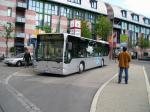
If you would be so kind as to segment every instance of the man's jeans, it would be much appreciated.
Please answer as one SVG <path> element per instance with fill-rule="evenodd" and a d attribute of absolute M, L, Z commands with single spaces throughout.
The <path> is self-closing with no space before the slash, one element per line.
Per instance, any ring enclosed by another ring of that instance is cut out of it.
<path fill-rule="evenodd" d="M 125 75 L 125 82 L 127 85 L 128 81 L 128 68 L 126 68 L 120 67 L 119 74 L 118 84 L 119 83 L 120 83 L 122 79 L 122 74 L 124 69 Z"/>

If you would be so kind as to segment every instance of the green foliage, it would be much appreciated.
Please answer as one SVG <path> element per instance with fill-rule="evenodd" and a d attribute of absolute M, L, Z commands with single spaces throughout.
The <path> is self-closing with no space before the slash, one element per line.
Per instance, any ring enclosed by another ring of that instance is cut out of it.
<path fill-rule="evenodd" d="M 12 46 L 14 47 L 11 47 L 9 51 L 13 53 L 17 52 L 16 51 L 16 47 Z"/>
<path fill-rule="evenodd" d="M 12 38 L 14 36 L 10 34 L 14 31 L 15 26 L 14 28 L 14 25 L 11 23 L 8 24 L 3 24 L 1 25 L 5 28 L 4 29 L 1 33 L 1 35 L 7 39 Z"/>
<path fill-rule="evenodd" d="M 46 32 L 44 33 L 51 33 L 51 29 L 50 26 L 46 25 L 42 26 L 36 26 L 36 29 L 40 29 L 44 31 Z"/>
<path fill-rule="evenodd" d="M 6 43 L 5 41 L 6 45 L 6 56 L 8 56 L 8 39 L 13 37 L 14 36 L 10 34 L 14 31 L 15 28 L 13 24 L 11 23 L 6 23 L 8 24 L 3 24 L 1 25 L 5 28 L 4 29 L 1 33 L 1 34 L 5 39 L 6 37 Z"/>
<path fill-rule="evenodd" d="M 42 26 L 36 26 L 36 29 L 42 29 Z"/>
<path fill-rule="evenodd" d="M 142 36 L 142 37 L 139 38 L 138 45 L 140 47 L 143 49 L 144 48 L 146 48 L 150 47 L 150 41 L 147 40 L 149 39 L 147 39 Z"/>
<path fill-rule="evenodd" d="M 102 16 L 99 16 L 96 21 L 96 34 L 101 38 L 104 40 L 107 40 L 108 37 L 112 31 L 112 24 L 110 20 L 106 17 Z"/>
<path fill-rule="evenodd" d="M 88 26 L 88 25 L 87 21 L 81 21 L 81 36 L 84 37 L 88 38 L 92 38 L 92 34 Z"/>
<path fill-rule="evenodd" d="M 150 48 L 150 39 L 148 42 L 148 48 Z"/>
<path fill-rule="evenodd" d="M 44 28 L 42 29 L 46 32 L 44 33 L 51 33 L 51 29 L 50 26 L 46 25 L 42 27 Z"/>
<path fill-rule="evenodd" d="M 128 35 L 126 34 L 121 34 L 120 37 L 120 41 L 121 43 L 126 42 L 128 42 Z"/>

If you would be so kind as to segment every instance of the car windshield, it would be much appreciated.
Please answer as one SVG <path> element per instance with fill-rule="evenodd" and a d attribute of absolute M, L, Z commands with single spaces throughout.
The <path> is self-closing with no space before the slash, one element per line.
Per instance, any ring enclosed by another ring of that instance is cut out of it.
<path fill-rule="evenodd" d="M 16 55 L 15 58 L 23 58 L 24 54 L 25 53 L 23 53 Z"/>

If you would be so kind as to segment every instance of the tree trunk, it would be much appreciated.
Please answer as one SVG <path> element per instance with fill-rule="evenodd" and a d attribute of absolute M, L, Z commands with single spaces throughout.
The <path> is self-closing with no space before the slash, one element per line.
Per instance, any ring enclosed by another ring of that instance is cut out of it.
<path fill-rule="evenodd" d="M 143 58 L 143 48 L 141 48 L 141 58 Z"/>
<path fill-rule="evenodd" d="M 8 57 L 8 36 L 6 39 L 6 57 Z"/>

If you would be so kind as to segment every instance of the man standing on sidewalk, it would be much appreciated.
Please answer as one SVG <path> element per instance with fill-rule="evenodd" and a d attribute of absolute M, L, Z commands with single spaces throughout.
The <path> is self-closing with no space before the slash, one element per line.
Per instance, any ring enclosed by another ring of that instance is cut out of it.
<path fill-rule="evenodd" d="M 29 49 L 26 49 L 23 59 L 24 61 L 25 59 L 25 67 L 28 67 L 29 65 L 30 60 L 31 62 L 31 56 L 28 50 Z"/>
<path fill-rule="evenodd" d="M 127 51 L 127 48 L 125 47 L 123 47 L 123 52 L 120 53 L 118 57 L 119 65 L 119 70 L 118 83 L 121 83 L 122 77 L 122 73 L 124 69 L 125 75 L 125 83 L 128 84 L 128 74 L 129 62 L 131 61 L 131 57 Z"/>

